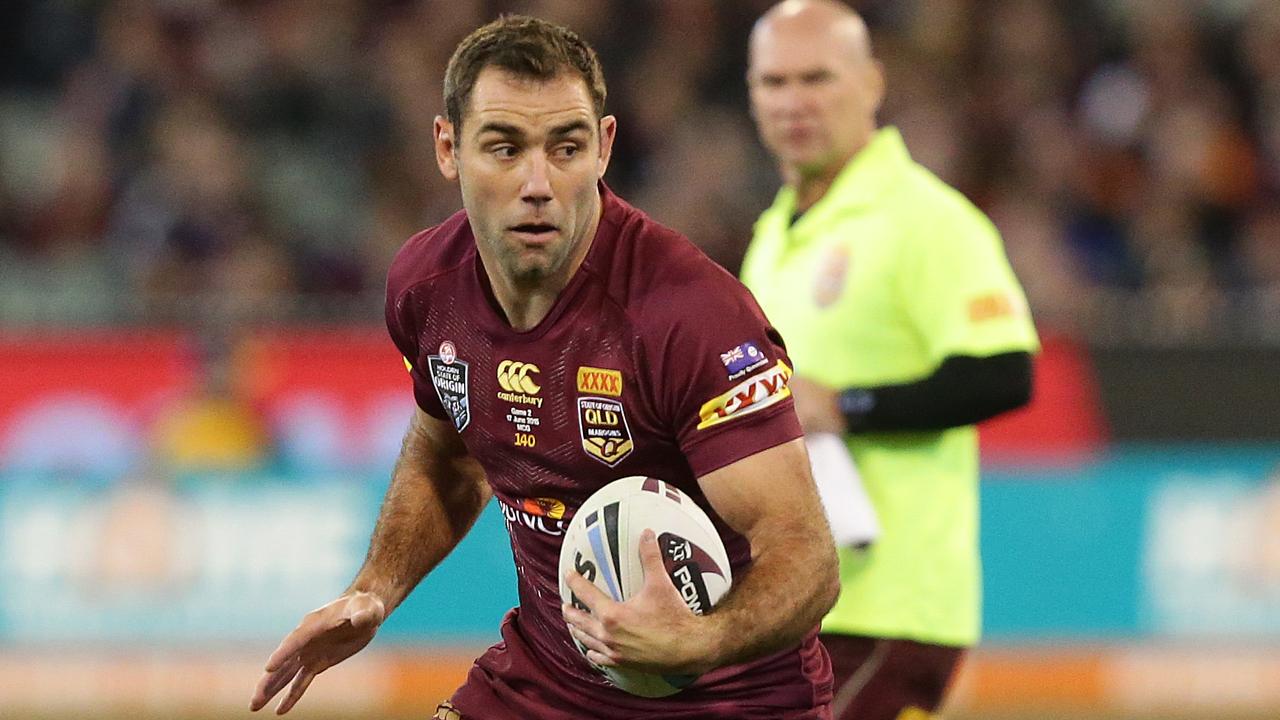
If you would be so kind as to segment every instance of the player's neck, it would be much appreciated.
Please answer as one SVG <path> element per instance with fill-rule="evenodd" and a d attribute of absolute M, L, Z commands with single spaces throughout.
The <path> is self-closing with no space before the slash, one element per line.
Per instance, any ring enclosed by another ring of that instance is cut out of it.
<path fill-rule="evenodd" d="M 486 262 L 485 267 L 495 299 L 512 329 L 521 332 L 533 329 L 550 313 L 561 293 L 568 285 L 585 259 L 594 239 L 598 227 L 602 209 L 597 207 L 595 218 L 559 272 L 534 281 L 525 281 L 510 277 L 497 269 L 496 262 L 492 267 Z"/>
<path fill-rule="evenodd" d="M 537 326 L 549 313 L 567 282 L 553 286 L 543 283 L 530 287 L 517 284 L 506 285 L 505 279 L 491 278 L 494 295 L 509 325 L 518 332 L 525 332 Z"/>

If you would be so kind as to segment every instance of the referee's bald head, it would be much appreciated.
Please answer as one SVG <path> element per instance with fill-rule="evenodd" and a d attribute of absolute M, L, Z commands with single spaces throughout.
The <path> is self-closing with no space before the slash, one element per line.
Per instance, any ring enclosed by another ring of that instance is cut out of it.
<path fill-rule="evenodd" d="M 770 35 L 780 33 L 806 37 L 824 44 L 827 48 L 851 62 L 860 63 L 872 61 L 873 57 L 868 29 L 862 17 L 850 7 L 837 0 L 786 0 L 775 5 L 756 21 L 751 36 L 751 46 L 753 50 L 758 42 L 767 42 Z"/>
<path fill-rule="evenodd" d="M 748 82 L 753 113 L 763 141 L 776 158 L 789 182 L 807 177 L 832 175 L 868 142 L 875 129 L 875 117 L 884 94 L 883 71 L 873 55 L 867 25 L 853 9 L 835 0 L 786 0 L 770 8 L 755 24 L 749 42 Z"/>

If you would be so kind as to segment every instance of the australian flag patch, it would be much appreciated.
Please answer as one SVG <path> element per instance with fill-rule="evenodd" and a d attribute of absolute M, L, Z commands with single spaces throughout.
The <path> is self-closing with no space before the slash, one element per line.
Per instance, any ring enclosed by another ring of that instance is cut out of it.
<path fill-rule="evenodd" d="M 735 380 L 766 364 L 768 360 L 762 351 L 752 342 L 745 342 L 727 351 L 720 354 L 720 358 L 728 373 L 730 380 Z"/>

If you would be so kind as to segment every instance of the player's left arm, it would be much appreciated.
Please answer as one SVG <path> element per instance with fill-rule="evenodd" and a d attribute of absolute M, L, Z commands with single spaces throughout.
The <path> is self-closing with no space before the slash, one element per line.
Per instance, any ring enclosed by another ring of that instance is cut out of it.
<path fill-rule="evenodd" d="M 624 603 L 614 602 L 576 573 L 570 573 L 569 585 L 591 610 L 587 613 L 566 605 L 563 610 L 572 632 L 588 649 L 588 659 L 597 664 L 611 666 L 623 665 L 655 673 L 701 674 L 718 667 L 739 663 L 796 645 L 818 624 L 840 593 L 834 543 L 814 485 L 802 438 L 764 450 L 699 477 L 699 482 L 710 504 L 729 526 L 750 541 L 753 562 L 714 611 L 701 617 L 690 612 L 664 571 L 660 551 L 651 531 L 643 536 L 640 551 L 646 579 L 640 592 Z"/>
<path fill-rule="evenodd" d="M 751 543 L 752 563 L 746 574 L 736 580 L 731 592 L 704 620 L 703 636 L 709 656 L 700 659 L 708 666 L 717 667 L 741 662 L 795 645 L 817 625 L 834 604 L 840 591 L 837 557 L 832 536 L 813 481 L 803 439 L 796 439 L 750 456 L 701 477 L 698 482 L 711 505 L 727 524 Z"/>

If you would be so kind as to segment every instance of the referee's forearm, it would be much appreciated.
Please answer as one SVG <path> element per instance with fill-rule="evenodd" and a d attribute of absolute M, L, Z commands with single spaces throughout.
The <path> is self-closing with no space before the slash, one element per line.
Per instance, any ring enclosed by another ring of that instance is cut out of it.
<path fill-rule="evenodd" d="M 1031 399 L 1033 379 L 1033 361 L 1029 352 L 1018 351 L 983 357 L 951 355 L 928 377 L 916 382 L 865 388 L 849 388 L 840 393 L 840 406 L 850 433 L 890 431 L 939 430 L 977 423 L 1027 404 Z"/>

